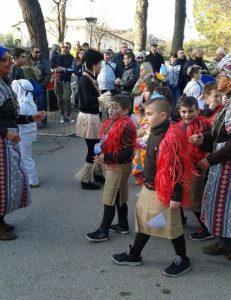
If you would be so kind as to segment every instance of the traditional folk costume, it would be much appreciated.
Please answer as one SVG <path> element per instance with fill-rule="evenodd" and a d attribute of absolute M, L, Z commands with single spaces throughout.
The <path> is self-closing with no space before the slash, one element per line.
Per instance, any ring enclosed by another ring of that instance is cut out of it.
<path fill-rule="evenodd" d="M 170 125 L 170 121 L 167 120 L 157 127 L 151 129 L 147 145 L 147 152 L 145 160 L 144 173 L 144 185 L 139 195 L 135 210 L 135 229 L 137 233 L 134 243 L 130 250 L 130 254 L 124 253 L 112 255 L 112 260 L 118 264 L 133 265 L 140 265 L 142 260 L 140 255 L 150 236 L 156 236 L 171 239 L 176 255 L 176 259 L 169 267 L 164 270 L 165 276 L 175 276 L 180 273 L 185 273 L 191 269 L 189 259 L 186 255 L 186 248 L 180 216 L 180 209 L 169 209 L 171 200 L 181 202 L 183 207 L 190 205 L 190 201 L 188 197 L 189 185 L 193 170 L 193 165 L 185 150 L 188 146 L 188 141 L 184 132 L 178 125 Z M 148 222 L 153 218 L 164 212 L 166 225 L 160 228 L 156 227 L 149 227 Z"/>
<path fill-rule="evenodd" d="M 122 116 L 114 121 L 109 118 L 103 125 L 100 132 L 100 144 L 101 150 L 104 155 L 104 161 L 106 172 L 102 201 L 104 205 L 104 214 L 102 222 L 99 229 L 95 232 L 87 234 L 86 238 L 92 241 L 101 241 L 109 238 L 108 234 L 111 227 L 115 226 L 124 229 L 124 233 L 129 233 L 127 216 L 128 212 L 127 202 L 128 198 L 128 179 L 132 169 L 132 161 L 134 153 L 134 149 L 136 144 L 136 129 L 133 123 L 128 116 Z M 118 225 L 111 225 L 115 214 L 115 206 L 116 204 L 118 215 Z M 106 237 L 102 240 L 102 236 Z"/>
<path fill-rule="evenodd" d="M 161 229 L 148 227 L 147 222 L 152 218 L 160 214 L 168 208 L 170 204 L 170 200 L 182 202 L 182 206 L 189 206 L 189 198 L 187 194 L 189 187 L 189 179 L 191 178 L 193 169 L 192 164 L 185 151 L 188 145 L 185 135 L 182 130 L 175 125 L 170 125 L 170 121 L 167 120 L 158 127 L 151 130 L 147 146 L 147 153 L 145 158 L 144 175 L 144 186 L 142 189 L 137 202 L 135 212 L 136 220 L 136 224 L 135 228 L 137 232 L 155 236 L 164 237 L 170 239 L 175 239 L 182 235 L 183 233 L 179 209 L 166 211 L 165 215 L 167 220 L 167 226 Z"/>
<path fill-rule="evenodd" d="M 19 115 L 19 106 L 16 98 L 10 87 L 6 84 L 2 78 L 0 78 L 0 176 L 1 180 L 0 189 L 0 217 L 1 217 L 20 208 L 27 207 L 31 201 L 30 189 L 28 180 L 22 166 L 20 148 L 18 144 L 15 144 L 5 138 L 6 137 L 8 130 L 18 133 L 18 124 L 24 124 L 33 122 L 32 116 L 25 116 Z"/>
<path fill-rule="evenodd" d="M 200 220 L 200 216 L 202 200 L 205 184 L 205 175 L 201 170 L 197 170 L 195 175 L 194 175 L 192 179 L 190 191 L 191 195 L 190 197 L 192 201 L 192 208 L 195 213 L 199 213 L 200 214 L 196 217 Z M 202 134 L 206 132 L 209 132 L 211 127 L 208 119 L 204 117 L 200 116 L 198 116 L 192 123 L 188 124 L 186 124 L 182 121 L 179 122 L 179 126 L 181 126 L 186 133 L 186 134 L 189 139 L 192 135 L 197 134 Z M 205 158 L 207 153 L 201 149 L 197 146 L 190 143 L 188 149 L 189 155 L 194 166 L 196 168 L 197 163 L 204 158 Z"/>
<path fill-rule="evenodd" d="M 86 139 L 85 140 L 88 148 L 88 151 L 85 163 L 81 170 L 77 173 L 75 177 L 82 183 L 95 183 L 95 175 L 102 175 L 100 174 L 96 174 L 93 166 L 94 148 L 95 144 L 99 142 L 99 136 L 100 128 L 101 124 L 99 114 L 99 105 L 98 98 L 100 94 L 96 79 L 92 74 L 86 71 L 80 79 L 78 87 L 79 91 L 79 96 L 80 100 L 79 107 L 80 111 L 77 117 L 76 128 L 76 135 Z"/>
<path fill-rule="evenodd" d="M 231 185 L 231 97 L 229 101 L 217 115 L 213 122 L 212 129 L 212 133 L 204 136 L 204 142 L 202 146 L 207 150 L 212 153 L 208 155 L 207 159 L 210 165 L 208 177 L 204 193 L 201 218 L 211 234 L 217 237 L 231 239 Z"/>

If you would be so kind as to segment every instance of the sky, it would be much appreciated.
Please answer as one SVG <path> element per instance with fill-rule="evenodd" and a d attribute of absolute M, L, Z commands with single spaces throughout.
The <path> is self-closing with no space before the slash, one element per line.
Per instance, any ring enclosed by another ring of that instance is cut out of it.
<path fill-rule="evenodd" d="M 99 21 L 106 23 L 110 28 L 123 29 L 134 28 L 134 22 L 136 0 L 94 0 L 93 4 L 90 0 L 69 0 L 69 6 L 67 10 L 67 17 L 88 17 L 90 16 L 97 17 Z M 171 39 L 173 35 L 175 6 L 175 0 L 149 0 L 148 19 L 147 25 L 148 27 L 148 34 L 152 34 L 158 38 L 163 39 Z M 11 32 L 11 26 L 17 23 L 18 21 L 23 20 L 21 10 L 17 0 L 9 0 L 5 1 L 1 0 L 0 21 L 1 19 L 0 33 L 6 33 Z M 187 17 L 185 27 L 185 38 L 186 40 L 199 37 L 198 33 L 195 29 L 192 12 L 193 0 L 187 0 Z M 39 0 L 44 16 L 51 14 L 51 9 L 53 4 L 53 0 Z"/>

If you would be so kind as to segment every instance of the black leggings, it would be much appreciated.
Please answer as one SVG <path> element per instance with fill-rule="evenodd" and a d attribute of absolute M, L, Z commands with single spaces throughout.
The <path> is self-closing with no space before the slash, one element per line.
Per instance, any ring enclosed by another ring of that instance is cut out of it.
<path fill-rule="evenodd" d="M 93 163 L 93 157 L 95 156 L 94 149 L 95 144 L 99 142 L 99 139 L 85 139 L 87 146 L 87 151 L 88 149 L 86 160 L 87 163 Z"/>
<path fill-rule="evenodd" d="M 115 205 L 116 205 L 118 216 L 118 223 L 123 226 L 127 227 L 128 225 L 127 214 L 128 216 L 128 207 L 126 203 L 120 206 L 119 199 L 119 191 L 118 191 L 115 203 L 116 204 L 112 206 L 104 205 L 104 210 L 103 219 L 100 228 L 104 229 L 105 230 L 109 230 L 109 228 L 114 218 L 115 214 Z"/>
<path fill-rule="evenodd" d="M 145 234 L 141 233 L 137 233 L 135 239 L 133 247 L 131 248 L 131 252 L 135 257 L 139 257 L 144 247 L 148 241 L 150 237 L 150 235 Z M 181 236 L 175 239 L 171 239 L 172 244 L 174 248 L 176 254 L 184 259 L 186 256 L 186 247 L 184 235 L 181 235 Z"/>

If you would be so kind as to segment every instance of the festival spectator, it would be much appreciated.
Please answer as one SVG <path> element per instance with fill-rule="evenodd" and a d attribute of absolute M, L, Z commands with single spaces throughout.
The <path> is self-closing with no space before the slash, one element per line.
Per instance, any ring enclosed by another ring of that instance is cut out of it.
<path fill-rule="evenodd" d="M 124 55 L 123 59 L 125 67 L 125 69 L 122 75 L 122 78 L 117 78 L 115 82 L 116 86 L 119 88 L 121 93 L 126 95 L 129 97 L 131 96 L 132 90 L 139 77 L 139 71 L 137 65 L 137 64 L 135 61 L 135 56 L 134 54 L 130 52 L 126 52 Z"/>
<path fill-rule="evenodd" d="M 140 65 L 144 62 L 145 58 L 145 56 L 144 52 L 138 52 L 137 54 L 136 52 L 135 58 L 137 63 L 140 69 Z"/>
<path fill-rule="evenodd" d="M 200 66 L 196 65 L 191 65 L 193 66 L 188 67 L 187 74 L 191 79 L 187 84 L 183 92 L 186 96 L 192 96 L 196 98 L 198 102 L 199 106 L 199 108 L 203 110 L 204 108 L 204 104 L 205 104 L 203 99 L 201 99 L 202 90 L 202 86 L 200 85 L 199 81 L 201 77 L 201 73 L 202 71 Z"/>
<path fill-rule="evenodd" d="M 32 60 L 34 66 L 38 68 L 40 72 L 38 80 L 38 84 L 42 87 L 43 92 L 38 98 L 38 111 L 47 111 L 47 90 L 46 88 L 51 78 L 51 73 L 49 61 L 43 57 L 42 57 L 40 49 L 38 45 L 33 45 L 31 48 L 31 54 L 30 56 Z M 46 118 L 40 123 L 42 124 L 38 124 L 38 128 L 42 129 L 46 127 L 47 125 L 47 118 Z"/>
<path fill-rule="evenodd" d="M 88 43 L 86 42 L 84 42 L 82 46 L 82 48 L 86 51 L 90 48 Z"/>
<path fill-rule="evenodd" d="M 211 62 L 210 63 L 208 69 L 209 67 L 209 73 L 210 75 L 215 77 L 217 76 L 219 72 L 217 68 L 218 63 L 225 57 L 225 52 L 224 48 L 219 48 L 216 50 L 216 54 L 214 60 Z"/>
<path fill-rule="evenodd" d="M 33 64 L 32 60 L 30 56 L 27 56 L 25 64 L 22 68 L 25 78 L 26 79 L 30 81 L 33 80 L 37 82 L 38 82 L 40 73 L 40 70 L 35 66 Z"/>
<path fill-rule="evenodd" d="M 111 51 L 109 50 L 105 50 L 103 53 L 104 60 L 102 61 L 101 66 L 102 67 L 100 72 L 97 78 L 97 80 L 101 93 L 104 93 L 110 90 L 113 95 L 115 93 L 116 85 L 115 87 L 116 73 L 116 64 L 111 61 Z"/>
<path fill-rule="evenodd" d="M 179 76 L 181 68 L 181 64 L 177 64 L 177 54 L 172 54 L 170 58 L 170 62 L 168 66 L 167 67 L 167 84 L 171 90 L 173 95 L 174 101 L 174 108 L 176 105 L 177 101 L 180 96 L 180 86 L 179 84 L 180 80 Z"/>
<path fill-rule="evenodd" d="M 150 53 L 146 56 L 145 61 L 150 62 L 152 66 L 154 72 L 158 72 L 159 74 L 160 70 L 161 64 L 165 64 L 163 56 L 159 53 L 158 48 L 158 44 L 156 43 L 151 44 Z"/>
<path fill-rule="evenodd" d="M 177 59 L 176 64 L 179 65 L 177 64 L 181 65 L 181 67 L 179 75 L 179 81 L 180 95 L 182 94 L 185 87 L 187 83 L 185 80 L 183 72 L 183 68 L 185 63 L 186 63 L 187 59 L 183 48 L 180 48 L 177 52 Z"/>
<path fill-rule="evenodd" d="M 201 69 L 202 74 L 206 74 L 208 73 L 208 69 L 203 59 L 204 52 L 202 48 L 200 47 L 196 48 L 192 51 L 192 53 L 191 58 L 184 64 L 183 68 L 183 72 L 184 80 L 186 83 L 187 84 L 191 79 L 189 75 L 187 73 L 188 68 L 193 65 L 198 65 Z"/>
<path fill-rule="evenodd" d="M 10 75 L 10 81 L 21 79 L 25 79 L 25 76 L 22 69 L 22 66 L 24 66 L 26 61 L 27 56 L 26 53 L 25 49 L 21 48 L 15 48 L 13 52 L 13 56 L 14 62 L 12 67 L 12 71 Z"/>
<path fill-rule="evenodd" d="M 114 54 L 113 60 L 112 60 L 116 65 L 117 66 L 116 71 L 116 76 L 117 78 L 121 78 L 123 74 L 125 67 L 123 59 L 124 58 L 124 54 L 127 52 L 128 46 L 126 42 L 122 42 L 120 46 L 120 51 L 118 53 Z"/>
<path fill-rule="evenodd" d="M 78 109 L 79 103 L 79 98 L 78 85 L 79 81 L 82 76 L 85 69 L 85 67 L 82 61 L 85 51 L 83 48 L 80 48 L 80 49 L 76 56 L 74 67 L 74 73 L 76 76 L 76 85 L 75 102 L 74 106 L 77 110 Z"/>
<path fill-rule="evenodd" d="M 71 117 L 71 76 L 74 70 L 74 66 L 75 60 L 71 54 L 70 55 L 71 44 L 67 41 L 64 46 L 65 46 L 63 55 L 62 53 L 60 59 L 60 66 L 59 66 L 54 70 L 58 73 L 60 73 L 60 77 L 59 78 L 55 78 L 55 91 L 58 101 L 59 111 L 61 116 L 60 121 L 60 123 L 69 122 L 74 122 L 74 121 Z"/>

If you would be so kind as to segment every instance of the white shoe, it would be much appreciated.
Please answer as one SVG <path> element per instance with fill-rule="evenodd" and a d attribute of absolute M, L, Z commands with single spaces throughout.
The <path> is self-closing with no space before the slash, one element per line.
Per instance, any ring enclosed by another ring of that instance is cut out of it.
<path fill-rule="evenodd" d="M 64 123 L 65 121 L 64 116 L 61 116 L 60 123 Z"/>

